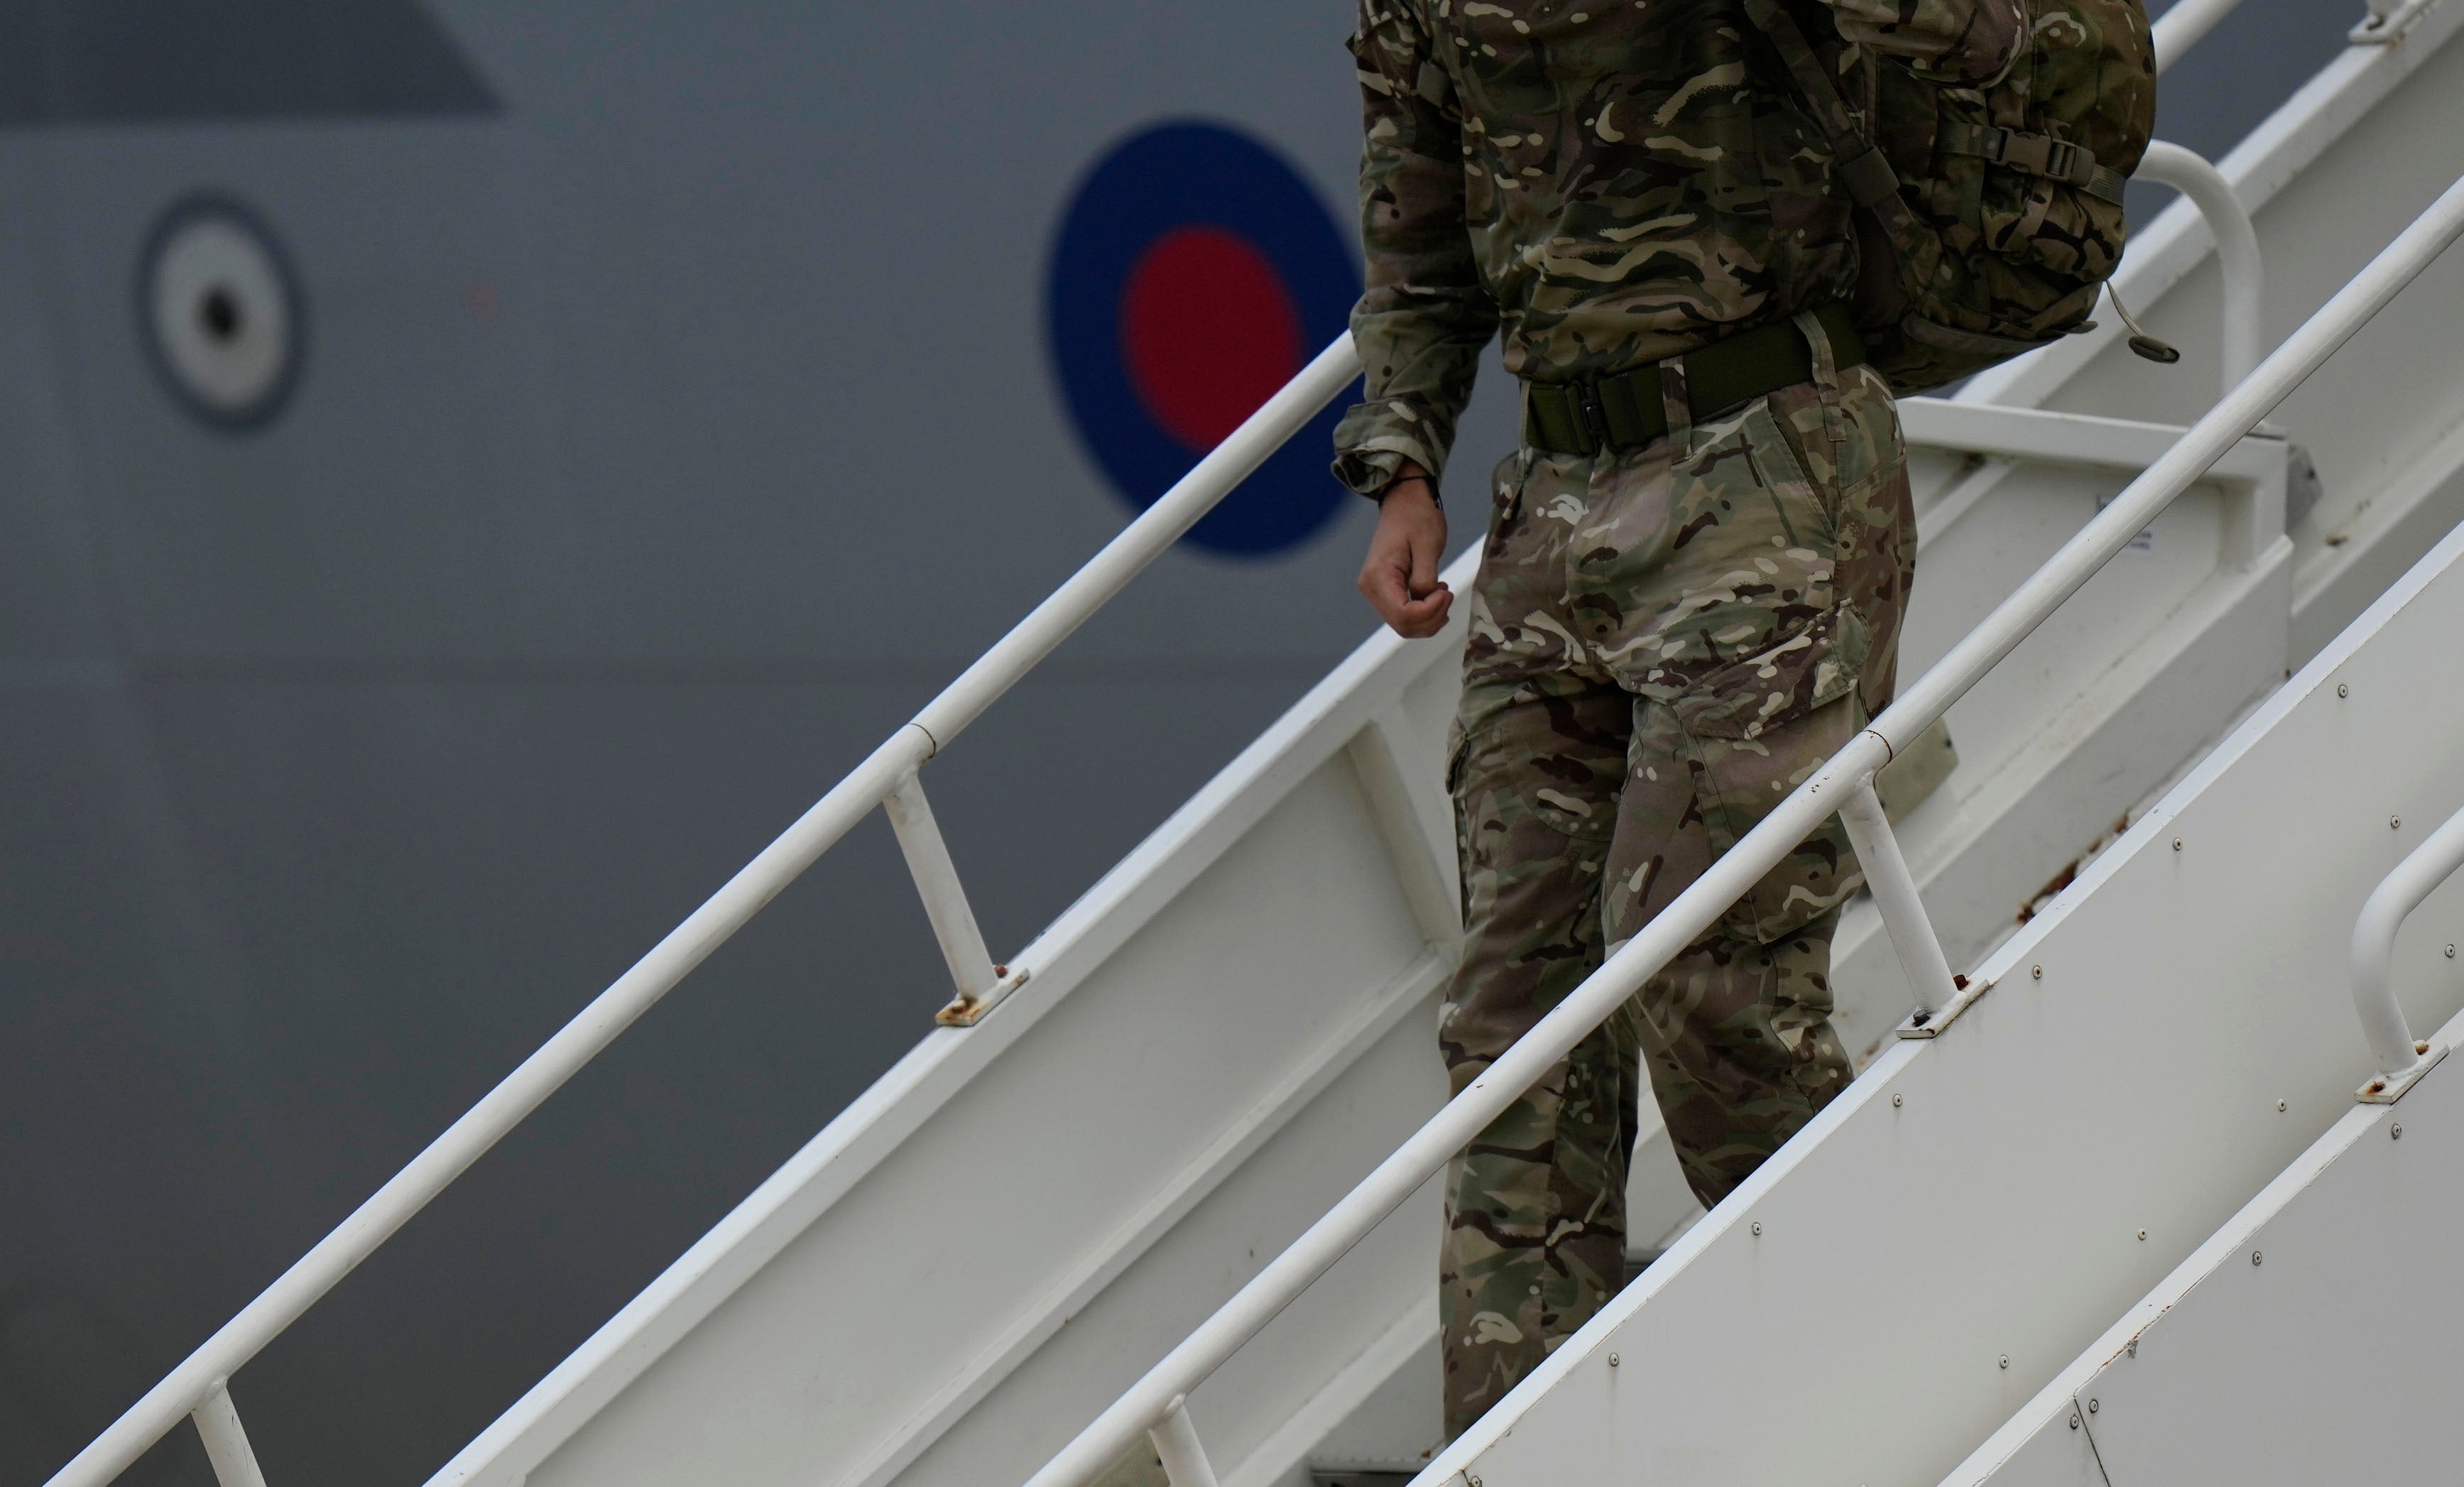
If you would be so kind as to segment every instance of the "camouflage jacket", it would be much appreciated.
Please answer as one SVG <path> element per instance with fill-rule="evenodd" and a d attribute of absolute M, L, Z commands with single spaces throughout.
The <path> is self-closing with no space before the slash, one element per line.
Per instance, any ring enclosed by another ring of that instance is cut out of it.
<path fill-rule="evenodd" d="M 1736 0 L 1361 0 L 1353 50 L 1363 88 L 1366 136 L 1360 187 L 1367 286 L 1351 320 L 1367 372 L 1367 401 L 1352 408 L 1336 428 L 1336 477 L 1364 493 L 1379 490 L 1404 457 L 1441 471 L 1484 344 L 1503 327 L 1507 371 L 1544 382 L 1578 378 L 1662 358 L 1849 294 L 1857 269 L 1848 196 L 1836 176 L 1831 147 Z M 1957 45 L 1990 5 L 1974 0 L 1825 0 L 1838 25 L 1846 69 L 1859 45 L 1919 62 Z"/>

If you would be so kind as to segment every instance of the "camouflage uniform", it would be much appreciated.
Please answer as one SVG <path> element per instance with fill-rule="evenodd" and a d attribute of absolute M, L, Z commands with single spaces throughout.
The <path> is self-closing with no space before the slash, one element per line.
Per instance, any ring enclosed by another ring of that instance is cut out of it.
<path fill-rule="evenodd" d="M 1468 936 L 1440 1039 L 1458 1092 L 1886 704 L 1913 557 L 1907 483 L 1893 402 L 1878 376 L 1861 367 L 1757 400 L 1645 448 L 1585 458 L 1524 450 L 1504 463 L 1470 617 L 1464 692 L 1452 765 Z M 1625 1167 L 1633 1146 L 1639 1055 L 1644 1056 L 1686 1180 L 1706 1205 L 1717 1202 L 1845 1084 L 1851 1069 L 1830 1023 L 1829 948 L 1838 905 L 1859 881 L 1837 820 L 1808 840 L 1458 1158 L 1449 1175 L 1441 1298 L 1449 1433 L 1468 1425 L 1623 1283 Z"/>
<path fill-rule="evenodd" d="M 1774 321 L 1795 321 L 1815 351 L 1815 380 L 1692 421 L 1680 374 L 1663 376 L 1671 433 L 1646 447 L 1582 457 L 1526 448 L 1501 465 L 1470 623 L 1466 681 L 1449 782 L 1457 805 L 1467 935 L 1441 1041 L 1460 1091 L 1887 701 L 1914 549 L 1903 453 L 1889 389 L 1866 367 L 1837 368 L 1809 310 L 1849 295 L 1858 270 L 1849 208 L 1823 135 L 1761 52 L 1736 0 L 1365 0 L 1355 37 L 1368 118 L 1362 186 L 1368 288 L 1353 318 L 1370 392 L 1337 428 L 1337 475 L 1374 493 L 1406 458 L 1441 471 L 1483 346 L 1502 326 L 1508 371 L 1551 383 L 1623 370 Z M 1622 1280 L 1624 1180 L 1643 1055 L 1688 1180 L 1707 1204 L 1727 1192 L 1847 1082 L 1826 976 L 1837 907 L 1859 881 L 1836 820 L 1806 842 L 1456 1159 L 1449 1175 L 1441 1307 L 1448 1433 L 1463 1429 L 1596 1310 Z"/>

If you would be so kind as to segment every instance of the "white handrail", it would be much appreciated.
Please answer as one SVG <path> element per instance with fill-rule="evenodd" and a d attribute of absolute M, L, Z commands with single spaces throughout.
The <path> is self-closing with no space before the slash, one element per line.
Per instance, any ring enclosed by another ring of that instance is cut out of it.
<path fill-rule="evenodd" d="M 2188 197 L 2203 215 L 2217 245 L 2221 281 L 2222 338 L 2221 342 L 2222 388 L 2228 392 L 2246 379 L 2260 361 L 2264 295 L 2261 252 L 2251 215 L 2229 181 L 2207 160 L 2187 148 L 2162 141 L 2149 142 L 2137 174 L 2174 187 Z"/>
<path fill-rule="evenodd" d="M 102 1487 L 210 1396 L 234 1373 L 660 998 L 1208 512 L 1360 373 L 1357 356 L 1346 331 L 1024 619 L 732 879 L 52 1477 L 47 1487 Z"/>
<path fill-rule="evenodd" d="M 2237 6 L 2240 0 L 2180 0 L 2150 25 L 2155 66 L 2160 76 Z"/>
<path fill-rule="evenodd" d="M 2391 964 L 2397 933 L 2409 914 L 2464 864 L 2464 811 L 2457 812 L 2408 856 L 2371 892 L 2355 923 L 2351 946 L 2353 998 L 2366 1039 L 2384 1075 L 2392 1081 L 2414 1071 L 2430 1054 L 2428 1048 L 2415 1040 L 2391 986 Z"/>
<path fill-rule="evenodd" d="M 2410 26 L 2430 11 L 2440 0 L 2368 0 L 2368 12 L 2364 21 L 2355 26 L 2347 34 L 2351 44 L 2387 46 L 2399 42 Z"/>
<path fill-rule="evenodd" d="M 1428 1179 L 1838 808 L 1851 789 L 1916 737 L 2035 628 L 2464 231 L 2464 180 L 2459 180 L 2277 350 L 1898 700 L 1620 948 L 1598 969 L 1029 1479 L 1027 1487 L 1084 1487 L 1280 1312 Z"/>

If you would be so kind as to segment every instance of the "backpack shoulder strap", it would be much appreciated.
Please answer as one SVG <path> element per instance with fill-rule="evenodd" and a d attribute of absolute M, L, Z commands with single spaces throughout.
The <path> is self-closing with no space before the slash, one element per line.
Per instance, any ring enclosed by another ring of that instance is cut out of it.
<path fill-rule="evenodd" d="M 1784 61 L 1799 92 L 1837 151 L 1839 175 L 1857 204 L 1878 214 L 1894 236 L 1915 226 L 1900 194 L 1900 179 L 1883 153 L 1862 128 L 1801 29 L 1778 0 L 1745 0 L 1747 13 Z"/>

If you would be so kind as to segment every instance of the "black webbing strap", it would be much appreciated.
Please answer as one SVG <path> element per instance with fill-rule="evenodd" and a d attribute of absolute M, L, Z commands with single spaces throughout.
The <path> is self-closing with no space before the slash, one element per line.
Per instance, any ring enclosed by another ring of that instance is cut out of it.
<path fill-rule="evenodd" d="M 1661 362 L 1655 361 L 1583 383 L 1524 383 L 1524 439 L 1533 448 L 1588 456 L 1604 447 L 1615 449 L 1637 448 L 1667 435 L 1668 428 L 1661 383 Z M 1793 321 L 1779 321 L 1699 348 L 1682 357 L 1690 408 L 1698 418 L 1813 379 L 1813 351 Z M 1843 369 L 1865 361 L 1865 351 L 1846 306 L 1834 302 L 1814 312 L 1832 345 L 1836 365 Z"/>
<path fill-rule="evenodd" d="M 1744 0 L 1749 17 L 1776 52 L 1794 79 L 1801 96 L 1831 141 L 1844 183 L 1859 205 L 1875 214 L 1888 237 L 1902 245 L 1917 241 L 1924 235 L 1900 191 L 1899 178 L 1875 142 L 1868 137 L 1804 33 L 1778 0 Z"/>

